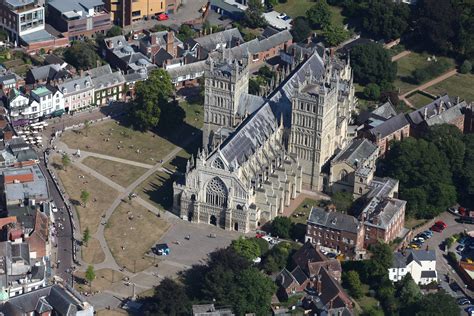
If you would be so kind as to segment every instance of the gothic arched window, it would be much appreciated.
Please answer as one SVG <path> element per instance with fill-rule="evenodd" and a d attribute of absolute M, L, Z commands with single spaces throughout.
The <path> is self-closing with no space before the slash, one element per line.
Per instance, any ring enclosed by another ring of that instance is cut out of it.
<path fill-rule="evenodd" d="M 228 192 L 226 187 L 224 183 L 220 178 L 216 177 L 215 177 L 207 184 L 206 193 L 206 203 L 217 206 L 227 207 L 227 200 Z"/>
<path fill-rule="evenodd" d="M 220 158 L 216 158 L 212 164 L 213 167 L 219 169 L 225 169 L 224 164 Z"/>

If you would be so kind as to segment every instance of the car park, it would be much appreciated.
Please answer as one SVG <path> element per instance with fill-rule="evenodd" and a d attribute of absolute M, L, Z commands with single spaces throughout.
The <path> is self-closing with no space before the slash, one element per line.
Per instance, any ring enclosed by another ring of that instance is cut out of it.
<path fill-rule="evenodd" d="M 439 221 L 435 222 L 435 225 L 443 228 L 443 229 L 447 228 L 447 224 L 442 221 Z"/>
<path fill-rule="evenodd" d="M 168 20 L 169 18 L 168 14 L 164 13 L 160 13 L 162 14 L 157 15 L 157 20 L 160 21 Z"/>
<path fill-rule="evenodd" d="M 457 251 L 461 253 L 462 252 L 464 251 L 465 247 L 464 245 L 458 245 L 456 248 Z"/>
<path fill-rule="evenodd" d="M 474 217 L 466 216 L 462 216 L 456 219 L 456 221 L 460 223 L 473 224 L 474 224 Z"/>
<path fill-rule="evenodd" d="M 468 314 L 469 315 L 474 316 L 474 306 L 470 306 L 465 309 L 465 310 Z"/>
<path fill-rule="evenodd" d="M 408 248 L 419 250 L 420 248 L 420 246 L 416 244 L 411 243 L 411 244 L 408 245 Z"/>
<path fill-rule="evenodd" d="M 429 229 L 432 231 L 441 233 L 444 229 L 442 226 L 439 226 L 435 224 L 436 225 L 434 225 Z"/>
<path fill-rule="evenodd" d="M 461 297 L 457 299 L 457 303 L 460 305 L 466 305 L 471 304 L 470 300 L 468 298 L 464 297 Z"/>

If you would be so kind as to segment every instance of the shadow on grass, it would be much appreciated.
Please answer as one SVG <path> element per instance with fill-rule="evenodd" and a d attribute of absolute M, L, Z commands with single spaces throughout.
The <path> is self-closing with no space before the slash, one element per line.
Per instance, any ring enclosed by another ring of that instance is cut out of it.
<path fill-rule="evenodd" d="M 158 205 L 165 210 L 171 210 L 173 201 L 172 202 L 173 184 L 177 176 L 171 176 L 167 178 L 159 174 L 153 180 L 150 184 L 148 188 L 144 188 L 142 191 L 148 196 L 149 200 Z"/>

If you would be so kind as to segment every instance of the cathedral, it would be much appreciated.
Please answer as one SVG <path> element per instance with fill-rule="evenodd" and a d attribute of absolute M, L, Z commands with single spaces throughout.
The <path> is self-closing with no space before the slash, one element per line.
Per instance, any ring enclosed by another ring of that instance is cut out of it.
<path fill-rule="evenodd" d="M 208 58 L 204 80 L 205 89 L 204 112 L 203 145 L 196 158 L 188 162 L 184 179 L 173 184 L 173 209 L 183 219 L 198 223 L 207 223 L 231 230 L 248 232 L 279 215 L 302 190 L 321 190 L 329 183 L 323 169 L 334 154 L 348 143 L 347 130 L 351 114 L 354 109 L 354 90 L 351 69 L 348 62 L 324 53 L 322 57 L 314 52 L 298 63 L 294 62 L 277 74 L 274 90 L 265 96 L 256 96 L 248 93 L 249 69 L 247 61 L 221 58 Z"/>

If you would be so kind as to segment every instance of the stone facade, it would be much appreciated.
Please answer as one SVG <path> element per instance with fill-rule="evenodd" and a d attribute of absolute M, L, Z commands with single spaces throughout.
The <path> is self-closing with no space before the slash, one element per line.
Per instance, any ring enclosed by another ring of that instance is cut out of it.
<path fill-rule="evenodd" d="M 273 220 L 301 191 L 303 186 L 315 190 L 320 190 L 323 185 L 322 167 L 338 149 L 347 144 L 347 127 L 353 107 L 354 93 L 350 67 L 347 62 L 335 59 L 329 55 L 321 56 L 314 54 L 298 64 L 291 64 L 284 68 L 275 83 L 276 89 L 265 98 L 248 94 L 249 71 L 248 59 L 235 60 L 223 58 L 215 59 L 209 58 L 205 75 L 203 150 L 196 159 L 189 162 L 184 183 L 174 185 L 174 210 L 182 218 L 197 222 L 204 222 L 244 232 L 255 229 L 266 221 Z"/>

